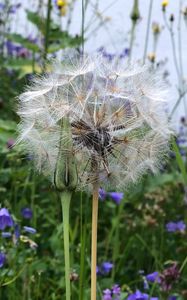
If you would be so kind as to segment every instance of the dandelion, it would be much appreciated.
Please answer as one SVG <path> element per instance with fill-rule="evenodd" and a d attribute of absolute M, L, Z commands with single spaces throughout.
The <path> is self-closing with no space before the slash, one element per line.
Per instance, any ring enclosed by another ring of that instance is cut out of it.
<path fill-rule="evenodd" d="M 161 79 L 148 67 L 138 65 L 128 66 L 113 59 L 111 64 L 99 56 L 78 56 L 74 55 L 64 59 L 62 64 L 54 63 L 52 67 L 52 72 L 42 77 L 36 77 L 31 85 L 19 98 L 20 103 L 18 113 L 21 117 L 19 142 L 23 142 L 27 150 L 33 158 L 36 168 L 50 178 L 57 190 L 71 194 L 76 187 L 80 189 L 92 187 L 93 191 L 92 226 L 92 300 L 96 299 L 96 257 L 97 219 L 99 188 L 101 184 L 106 187 L 127 187 L 138 180 L 147 170 L 156 173 L 168 151 L 168 143 L 171 132 L 165 111 L 167 103 L 167 92 Z M 64 218 L 68 213 L 68 209 L 64 213 Z"/>

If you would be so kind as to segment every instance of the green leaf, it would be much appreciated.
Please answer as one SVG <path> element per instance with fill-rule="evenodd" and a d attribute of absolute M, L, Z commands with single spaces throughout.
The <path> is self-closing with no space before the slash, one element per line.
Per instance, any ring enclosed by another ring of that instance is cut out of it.
<path fill-rule="evenodd" d="M 38 29 L 38 30 L 44 34 L 45 34 L 46 20 L 43 18 L 39 16 L 37 12 L 31 12 L 33 11 L 26 10 L 27 15 L 27 19 L 35 25 Z"/>
<path fill-rule="evenodd" d="M 183 179 L 185 185 L 187 185 L 187 173 L 184 161 L 183 160 L 178 147 L 174 138 L 173 137 L 173 142 L 172 144 L 174 152 L 175 152 L 176 158 L 177 163 L 182 175 Z"/>
<path fill-rule="evenodd" d="M 7 39 L 13 41 L 11 42 L 17 43 L 21 45 L 25 48 L 32 51 L 36 52 L 40 52 L 40 48 L 35 44 L 30 41 L 29 40 L 29 39 L 23 37 L 22 35 L 14 33 L 10 33 L 12 34 L 6 34 Z"/>

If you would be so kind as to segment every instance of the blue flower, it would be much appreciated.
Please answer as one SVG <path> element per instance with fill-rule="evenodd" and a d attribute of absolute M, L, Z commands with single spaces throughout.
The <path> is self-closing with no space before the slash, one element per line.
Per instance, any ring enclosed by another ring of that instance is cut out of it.
<path fill-rule="evenodd" d="M 149 281 L 154 283 L 155 282 L 159 283 L 160 282 L 159 273 L 158 272 L 155 272 L 151 273 L 147 275 L 146 274 L 146 279 Z"/>
<path fill-rule="evenodd" d="M 103 291 L 103 300 L 112 300 L 112 293 L 110 289 L 107 289 Z"/>
<path fill-rule="evenodd" d="M 144 293 L 141 293 L 138 289 L 135 293 L 128 296 L 127 300 L 149 300 L 147 299 L 152 300 L 160 300 L 156 297 L 149 297 L 149 295 Z"/>
<path fill-rule="evenodd" d="M 117 284 L 115 284 L 112 288 L 112 294 L 114 295 L 118 295 L 119 296 L 121 292 L 121 289 L 119 285 Z"/>
<path fill-rule="evenodd" d="M 170 295 L 172 296 L 169 296 L 168 300 L 177 300 L 178 297 L 174 295 Z"/>
<path fill-rule="evenodd" d="M 168 232 L 175 232 L 179 231 L 180 232 L 184 232 L 186 228 L 186 224 L 182 221 L 175 222 L 171 221 L 172 222 L 168 222 L 166 225 L 166 228 Z"/>
<path fill-rule="evenodd" d="M 113 201 L 114 200 L 117 203 L 115 204 L 120 204 L 120 203 L 124 196 L 124 193 L 120 192 L 109 192 L 107 193 L 104 189 L 100 188 L 99 191 L 99 197 L 101 200 L 105 200 L 107 196 L 111 197 Z"/>
<path fill-rule="evenodd" d="M 2 232 L 2 234 L 1 234 L 3 238 L 9 238 L 13 235 L 9 232 Z"/>
<path fill-rule="evenodd" d="M 36 229 L 32 228 L 33 227 L 24 226 L 23 229 L 24 227 L 24 231 L 29 233 L 34 234 L 36 233 Z"/>
<path fill-rule="evenodd" d="M 99 196 L 100 200 L 105 200 L 107 196 L 107 193 L 104 189 L 100 188 L 99 191 Z"/>
<path fill-rule="evenodd" d="M 23 218 L 27 219 L 31 219 L 33 215 L 33 213 L 31 209 L 27 207 L 26 208 L 22 208 L 21 211 L 21 215 L 22 213 Z"/>
<path fill-rule="evenodd" d="M 113 200 L 117 203 L 115 204 L 120 204 L 120 203 L 124 196 L 124 193 L 120 192 L 109 192 L 108 194 L 112 199 Z"/>
<path fill-rule="evenodd" d="M 6 255 L 2 252 L 0 252 L 0 267 L 1 269 L 4 265 L 6 261 Z"/>
<path fill-rule="evenodd" d="M 12 227 L 13 225 L 13 220 L 11 216 L 6 208 L 2 208 L 1 210 L 0 208 L 0 230 L 4 230 L 7 227 Z"/>
<path fill-rule="evenodd" d="M 103 264 L 102 262 L 101 269 L 102 273 L 107 274 L 112 270 L 113 266 L 113 264 L 109 262 L 104 262 Z"/>

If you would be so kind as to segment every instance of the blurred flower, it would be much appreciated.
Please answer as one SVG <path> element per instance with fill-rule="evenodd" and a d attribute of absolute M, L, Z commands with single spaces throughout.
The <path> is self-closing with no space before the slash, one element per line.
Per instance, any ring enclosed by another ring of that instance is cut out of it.
<path fill-rule="evenodd" d="M 112 288 L 112 294 L 114 295 L 118 295 L 119 296 L 121 292 L 121 289 L 119 285 L 117 284 L 115 284 Z"/>
<path fill-rule="evenodd" d="M 0 253 L 0 267 L 1 269 L 4 265 L 6 261 L 6 257 L 5 253 L 1 252 Z"/>
<path fill-rule="evenodd" d="M 11 15 L 12 14 L 16 13 L 19 8 L 21 7 L 21 3 L 16 3 L 18 4 L 12 5 L 10 6 L 8 11 Z"/>
<path fill-rule="evenodd" d="M 159 273 L 158 272 L 155 272 L 151 273 L 147 275 L 146 274 L 146 279 L 149 281 L 154 283 L 155 282 L 159 283 L 160 282 Z"/>
<path fill-rule="evenodd" d="M 97 270 L 96 271 L 98 275 L 106 275 L 112 270 L 113 266 L 113 264 L 109 262 L 104 262 L 100 265 L 102 266 L 97 266 Z"/>
<path fill-rule="evenodd" d="M 135 293 L 128 296 L 127 300 L 157 300 L 160 298 L 156 297 L 151 297 L 147 294 L 143 293 L 141 293 L 138 289 Z"/>
<path fill-rule="evenodd" d="M 103 298 L 101 299 L 106 300 L 120 300 L 119 296 L 120 298 L 121 288 L 120 289 L 119 285 L 115 284 L 117 285 L 115 285 L 110 289 L 112 290 L 108 289 L 104 290 L 103 293 Z"/>
<path fill-rule="evenodd" d="M 21 209 L 21 213 L 23 217 L 23 218 L 27 219 L 31 219 L 33 215 L 33 213 L 31 209 L 27 207 Z"/>
<path fill-rule="evenodd" d="M 117 203 L 115 204 L 120 204 L 120 203 L 124 196 L 124 193 L 120 192 L 106 192 L 104 189 L 100 188 L 99 191 L 99 197 L 101 200 L 105 200 L 107 196 L 111 197 L 113 201 L 114 200 Z"/>
<path fill-rule="evenodd" d="M 177 300 L 178 298 L 178 297 L 174 295 L 170 295 L 172 296 L 169 296 L 168 300 Z"/>
<path fill-rule="evenodd" d="M 161 28 L 159 24 L 160 23 L 154 22 L 152 24 L 152 30 L 154 35 L 156 35 L 160 34 L 161 30 Z"/>
<path fill-rule="evenodd" d="M 68 2 L 67 0 L 55 0 L 55 3 L 59 10 L 62 16 L 66 15 L 67 10 Z"/>
<path fill-rule="evenodd" d="M 156 58 L 156 54 L 154 53 L 149 53 L 148 56 L 148 60 L 149 58 L 150 62 L 154 63 Z"/>
<path fill-rule="evenodd" d="M 2 232 L 1 234 L 3 238 L 9 238 L 13 235 L 9 232 Z"/>
<path fill-rule="evenodd" d="M 104 189 L 100 188 L 99 191 L 99 197 L 101 200 L 105 200 L 107 196 L 107 193 Z"/>
<path fill-rule="evenodd" d="M 7 227 L 12 227 L 13 225 L 13 220 L 11 216 L 6 208 L 2 208 L 1 210 L 0 208 L 0 230 L 4 230 Z"/>
<path fill-rule="evenodd" d="M 7 148 L 10 149 L 14 146 L 15 142 L 13 139 L 9 139 L 6 144 Z"/>
<path fill-rule="evenodd" d="M 173 286 L 173 285 L 179 278 L 180 277 L 180 273 L 178 268 L 177 263 L 173 263 L 173 265 L 172 266 L 167 268 L 160 274 L 160 278 L 161 282 L 160 281 L 161 289 L 166 292 L 167 292 L 171 290 Z"/>
<path fill-rule="evenodd" d="M 67 155 L 67 151 L 63 150 L 62 145 L 70 137 L 64 133 L 62 142 L 62 121 L 67 120 L 71 128 L 73 144 L 71 154 L 76 161 L 79 181 L 78 188 L 83 188 L 97 180 L 106 186 L 127 187 L 131 183 L 135 182 L 147 171 L 156 172 L 161 165 L 169 147 L 169 139 L 172 132 L 164 109 L 167 102 L 167 92 L 164 86 L 162 79 L 147 67 L 136 64 L 130 65 L 115 61 L 111 64 L 99 56 L 72 56 L 71 58 L 65 57 L 61 64 L 52 65 L 53 71 L 49 74 L 35 79 L 32 86 L 20 96 L 19 114 L 21 118 L 21 122 L 19 126 L 20 134 L 18 142 L 23 142 L 26 148 L 34 157 L 34 161 L 38 170 L 51 178 L 55 184 L 57 163 L 60 157 Z M 98 166 L 97 176 L 93 170 L 94 166 Z"/>
<path fill-rule="evenodd" d="M 184 232 L 186 229 L 186 224 L 182 221 L 175 222 L 171 221 L 172 222 L 168 222 L 166 225 L 166 228 L 168 232 L 175 232 L 179 231 L 180 232 Z"/>
<path fill-rule="evenodd" d="M 110 289 L 107 289 L 103 291 L 103 298 L 101 299 L 106 300 L 112 300 L 112 293 Z"/>
<path fill-rule="evenodd" d="M 168 0 L 163 0 L 162 3 L 162 7 L 164 12 L 166 10 L 164 9 L 168 6 L 169 2 Z"/>
<path fill-rule="evenodd" d="M 120 192 L 109 192 L 108 195 L 117 203 L 115 204 L 120 204 L 120 203 L 124 196 L 124 193 Z"/>
<path fill-rule="evenodd" d="M 33 227 L 24 226 L 23 228 L 25 232 L 32 233 L 30 234 L 35 234 L 36 233 L 36 229 L 32 228 Z"/>
<path fill-rule="evenodd" d="M 101 267 L 102 273 L 108 274 L 112 269 L 113 268 L 113 264 L 109 262 L 105 262 L 103 263 L 102 263 Z"/>

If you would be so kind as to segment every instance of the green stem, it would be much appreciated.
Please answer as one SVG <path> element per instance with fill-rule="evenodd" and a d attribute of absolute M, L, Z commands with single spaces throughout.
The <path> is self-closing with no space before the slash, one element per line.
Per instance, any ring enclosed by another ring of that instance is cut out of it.
<path fill-rule="evenodd" d="M 47 9 L 47 16 L 46 23 L 45 38 L 44 52 L 43 59 L 44 57 L 44 61 L 47 57 L 49 42 L 50 27 L 51 15 L 51 1 L 53 0 L 48 0 Z"/>
<path fill-rule="evenodd" d="M 61 192 L 61 198 L 62 212 L 63 222 L 64 240 L 64 251 L 65 269 L 65 276 L 66 294 L 66 300 L 70 300 L 71 298 L 70 279 L 70 263 L 69 244 L 69 216 L 70 204 L 72 193 L 68 191 L 65 191 Z"/>
<path fill-rule="evenodd" d="M 149 10 L 148 15 L 147 27 L 146 32 L 145 44 L 144 49 L 143 60 L 143 64 L 145 63 L 147 52 L 148 44 L 149 36 L 150 26 L 151 20 L 152 8 L 153 4 L 153 0 L 150 0 Z"/>

